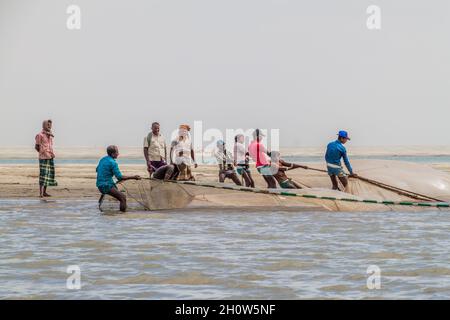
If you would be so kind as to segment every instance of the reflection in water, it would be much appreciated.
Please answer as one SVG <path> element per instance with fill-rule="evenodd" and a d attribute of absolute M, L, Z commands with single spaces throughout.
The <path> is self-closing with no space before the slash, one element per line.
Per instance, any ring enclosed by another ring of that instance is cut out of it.
<path fill-rule="evenodd" d="M 310 213 L 205 212 L 147 213 L 133 212 L 123 215 L 100 215 L 93 201 L 61 201 L 44 203 L 32 200 L 2 200 L 0 204 L 0 235 L 2 242 L 0 249 L 0 298 L 84 299 L 97 298 L 173 299 L 206 298 L 240 299 L 245 298 L 276 299 L 325 298 L 425 298 L 429 299 L 450 298 L 450 263 L 449 246 L 450 216 L 445 212 L 407 213 Z M 81 269 L 82 290 L 68 290 L 66 267 L 77 264 Z M 377 265 L 381 270 L 381 290 L 368 290 L 366 269 L 371 265 Z"/>

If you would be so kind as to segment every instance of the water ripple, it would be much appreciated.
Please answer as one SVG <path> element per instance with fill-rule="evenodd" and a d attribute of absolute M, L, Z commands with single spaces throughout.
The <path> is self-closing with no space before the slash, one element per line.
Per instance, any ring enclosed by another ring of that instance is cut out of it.
<path fill-rule="evenodd" d="M 442 212 L 404 213 L 348 213 L 304 212 L 299 213 L 217 212 L 154 213 L 134 212 L 122 215 L 100 215 L 94 201 L 82 202 L 15 200 L 0 200 L 0 235 L 2 242 L 0 249 L 0 298 L 33 299 L 200 299 L 204 298 L 221 299 L 300 299 L 304 298 L 347 299 L 450 299 L 450 261 L 449 246 L 450 215 Z M 81 290 L 66 289 L 68 265 L 78 265 L 81 270 Z M 377 265 L 381 272 L 381 290 L 367 289 L 367 267 Z"/>

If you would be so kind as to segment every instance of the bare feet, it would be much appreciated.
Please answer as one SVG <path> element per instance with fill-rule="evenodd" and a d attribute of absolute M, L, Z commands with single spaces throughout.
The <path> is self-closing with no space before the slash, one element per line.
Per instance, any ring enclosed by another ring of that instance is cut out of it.
<path fill-rule="evenodd" d="M 45 192 L 43 195 L 43 197 L 51 197 L 51 195 Z"/>

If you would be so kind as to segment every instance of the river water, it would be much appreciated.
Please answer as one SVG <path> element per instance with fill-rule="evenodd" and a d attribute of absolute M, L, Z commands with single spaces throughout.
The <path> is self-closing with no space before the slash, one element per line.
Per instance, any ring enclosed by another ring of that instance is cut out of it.
<path fill-rule="evenodd" d="M 348 299 L 450 299 L 450 215 L 446 212 L 403 213 L 283 212 L 186 212 L 156 213 L 132 212 L 121 215 L 101 215 L 94 201 L 63 201 L 41 202 L 37 200 L 0 200 L 0 298 L 85 299 L 272 299 L 341 298 Z M 80 269 L 81 289 L 67 287 L 68 267 L 74 265 Z M 368 266 L 377 266 L 381 276 L 367 274 Z M 373 288 L 378 278 L 380 289 Z"/>

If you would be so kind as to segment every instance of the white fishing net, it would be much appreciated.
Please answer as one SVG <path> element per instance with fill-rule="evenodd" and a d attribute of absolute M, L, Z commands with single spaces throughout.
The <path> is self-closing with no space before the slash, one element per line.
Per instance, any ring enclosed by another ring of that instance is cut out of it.
<path fill-rule="evenodd" d="M 310 170 L 297 169 L 288 172 L 293 179 L 310 188 L 295 190 L 282 190 L 288 193 L 294 193 L 298 196 L 268 194 L 245 191 L 230 190 L 234 185 L 211 182 L 196 182 L 200 184 L 208 183 L 209 186 L 173 183 L 153 180 L 125 181 L 119 185 L 127 194 L 129 199 L 139 204 L 143 209 L 150 210 L 181 209 L 250 209 L 273 211 L 279 210 L 310 211 L 326 210 L 331 211 L 390 211 L 395 210 L 408 211 L 428 210 L 421 207 L 378 204 L 362 202 L 364 200 L 393 201 L 416 201 L 418 200 L 357 179 L 351 179 L 346 193 L 330 189 L 331 183 L 329 177 L 324 173 Z M 411 163 L 392 161 L 370 160 L 357 160 L 352 162 L 356 172 L 360 175 L 393 186 L 444 200 L 450 200 L 450 178 L 448 174 L 433 169 L 426 166 Z M 355 202 L 339 200 L 343 198 L 347 200 L 352 199 L 360 202 Z M 314 167 L 323 169 L 322 165 L 311 165 Z M 320 197 L 330 197 L 338 200 L 324 199 Z M 318 198 L 303 197 L 304 195 L 315 196 Z"/>

